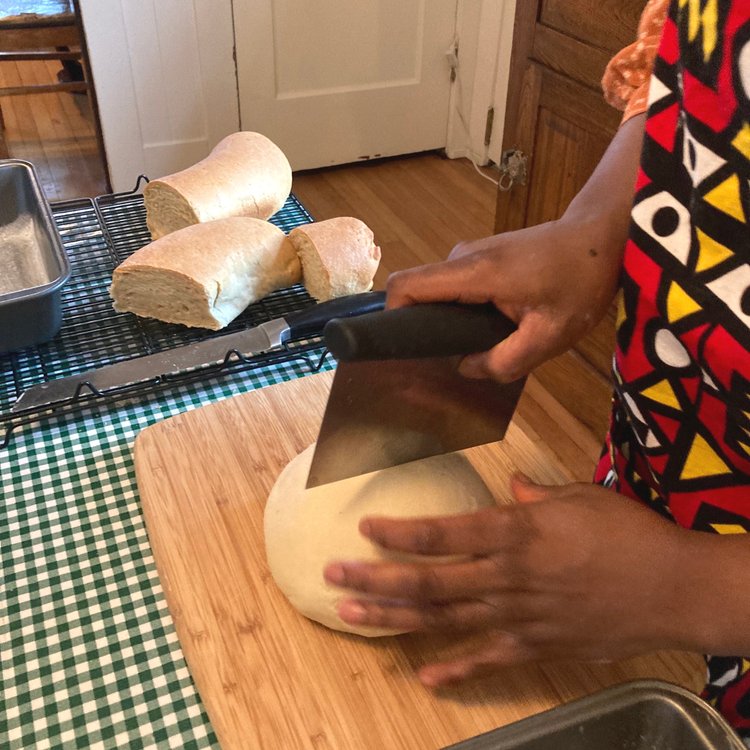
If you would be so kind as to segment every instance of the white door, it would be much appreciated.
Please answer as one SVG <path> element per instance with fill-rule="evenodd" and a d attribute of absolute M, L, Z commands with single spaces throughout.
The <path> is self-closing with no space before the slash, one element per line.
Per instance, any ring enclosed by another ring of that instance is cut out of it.
<path fill-rule="evenodd" d="M 233 45 L 232 0 L 81 0 L 80 6 L 100 113 L 101 126 L 112 186 L 115 191 L 131 190 L 139 174 L 155 178 L 184 168 L 203 158 L 222 137 L 239 129 L 239 118 Z"/>
<path fill-rule="evenodd" d="M 457 0 L 233 0 L 241 127 L 264 133 L 281 147 L 296 170 L 444 147 L 446 143 L 452 66 L 446 54 L 455 36 Z"/>

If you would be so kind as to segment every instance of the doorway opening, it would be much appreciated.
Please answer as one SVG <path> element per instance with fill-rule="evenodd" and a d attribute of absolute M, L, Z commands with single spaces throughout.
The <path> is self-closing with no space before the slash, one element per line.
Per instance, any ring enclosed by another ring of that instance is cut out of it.
<path fill-rule="evenodd" d="M 0 158 L 17 158 L 29 161 L 34 165 L 46 196 L 51 201 L 98 195 L 110 190 L 94 88 L 88 61 L 88 55 L 78 0 L 0 0 Z"/>

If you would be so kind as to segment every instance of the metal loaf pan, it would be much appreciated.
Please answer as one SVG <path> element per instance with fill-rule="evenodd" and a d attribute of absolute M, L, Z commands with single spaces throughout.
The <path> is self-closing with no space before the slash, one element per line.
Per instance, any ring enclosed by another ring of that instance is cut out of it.
<path fill-rule="evenodd" d="M 662 681 L 640 680 L 616 686 L 451 746 L 444 750 L 746 750 L 745 746 L 721 716 L 710 706 L 688 691 Z"/>
<path fill-rule="evenodd" d="M 65 253 L 49 207 L 32 164 L 18 159 L 0 160 L 0 354 L 44 342 L 56 335 L 62 323 L 60 289 L 71 274 L 70 263 Z"/>

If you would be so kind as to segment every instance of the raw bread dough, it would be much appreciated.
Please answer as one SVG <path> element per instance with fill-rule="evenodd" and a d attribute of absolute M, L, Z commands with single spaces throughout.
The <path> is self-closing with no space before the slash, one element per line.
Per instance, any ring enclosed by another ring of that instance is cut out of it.
<path fill-rule="evenodd" d="M 310 489 L 305 488 L 314 450 L 314 444 L 294 458 L 283 470 L 272 489 L 265 508 L 264 525 L 267 562 L 276 584 L 300 613 L 333 629 L 369 636 L 392 635 L 402 631 L 380 628 L 351 626 L 340 620 L 335 606 L 345 595 L 344 591 L 323 581 L 323 569 L 333 560 L 359 560 L 414 559 L 414 556 L 385 551 L 362 536 L 358 530 L 359 520 L 368 515 L 385 515 L 393 517 L 439 516 L 466 513 L 495 504 L 494 498 L 467 458 L 457 453 L 433 457 Z"/>

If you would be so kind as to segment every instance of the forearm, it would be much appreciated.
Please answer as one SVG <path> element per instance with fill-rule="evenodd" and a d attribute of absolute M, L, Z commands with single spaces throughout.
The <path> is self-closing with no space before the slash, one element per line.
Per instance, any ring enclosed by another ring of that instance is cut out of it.
<path fill-rule="evenodd" d="M 746 534 L 725 535 L 685 530 L 683 542 L 672 573 L 673 585 L 665 588 L 673 618 L 670 626 L 673 632 L 676 646 L 715 655 L 750 655 L 750 537 Z"/>
<path fill-rule="evenodd" d="M 636 179 L 640 160 L 646 115 L 640 115 L 632 118 L 619 129 L 592 175 L 568 207 L 561 221 L 577 227 L 583 232 L 587 230 L 589 236 L 597 238 L 596 252 L 602 254 L 607 262 L 619 263 L 627 237 Z"/>

